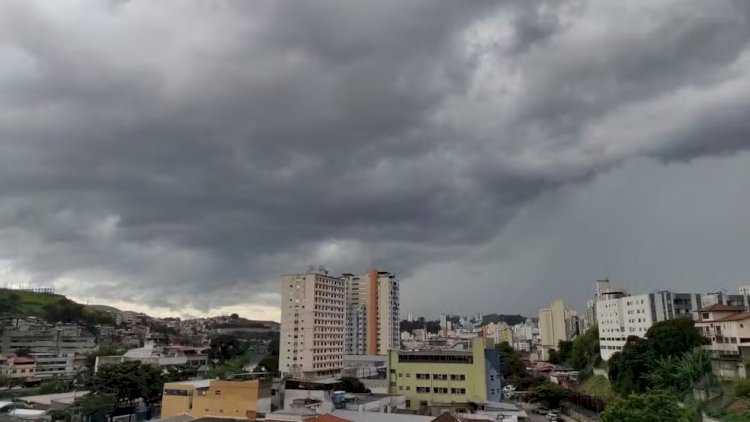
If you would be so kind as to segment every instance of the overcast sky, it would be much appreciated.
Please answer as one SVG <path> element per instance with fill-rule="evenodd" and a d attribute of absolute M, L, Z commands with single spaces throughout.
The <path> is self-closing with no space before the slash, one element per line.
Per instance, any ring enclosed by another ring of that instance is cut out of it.
<path fill-rule="evenodd" d="M 371 0 L 363 1 L 32 1 L 0 1 L 0 282 L 52 286 L 75 299 L 164 315 L 200 315 L 235 312 L 247 317 L 278 319 L 279 275 L 322 264 L 334 272 L 363 272 L 373 266 L 398 273 L 402 282 L 402 314 L 497 312 L 535 315 L 538 308 L 559 296 L 581 311 L 598 278 L 605 277 L 635 292 L 668 289 L 702 292 L 750 285 L 750 99 L 750 3 L 744 0 L 514 1 Z"/>

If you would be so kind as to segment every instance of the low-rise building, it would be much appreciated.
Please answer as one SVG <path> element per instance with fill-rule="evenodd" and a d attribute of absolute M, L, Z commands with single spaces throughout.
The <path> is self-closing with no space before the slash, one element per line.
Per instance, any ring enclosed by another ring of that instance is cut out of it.
<path fill-rule="evenodd" d="M 21 381 L 25 381 L 34 378 L 36 371 L 36 362 L 33 358 L 15 355 L 14 353 L 5 353 L 0 355 L 0 375 L 3 375 L 12 380 Z"/>
<path fill-rule="evenodd" d="M 439 404 L 467 404 L 472 401 L 502 401 L 502 388 L 499 368 L 500 362 L 499 351 L 495 349 L 492 339 L 479 337 L 472 340 L 471 350 L 449 350 L 413 351 L 391 350 L 389 354 L 389 370 L 388 379 L 390 394 L 403 394 L 406 398 L 406 407 L 415 410 Z"/>
<path fill-rule="evenodd" d="M 711 343 L 701 347 L 708 352 L 712 362 L 712 371 L 717 377 L 725 379 L 747 378 L 744 362 L 750 358 L 750 313 L 742 307 L 718 304 L 714 304 L 698 311 L 698 318 L 695 325 L 699 332 Z"/>
<path fill-rule="evenodd" d="M 75 353 L 35 353 L 30 356 L 36 361 L 36 379 L 65 378 L 73 378 L 76 374 L 76 357 Z"/>
<path fill-rule="evenodd" d="M 153 342 L 149 341 L 144 347 L 128 350 L 124 355 L 108 356 L 97 356 L 95 366 L 95 373 L 101 365 L 117 364 L 128 361 L 139 361 L 145 364 L 151 364 L 159 366 L 185 366 L 194 368 L 198 370 L 207 365 L 207 356 L 204 352 L 204 348 L 200 348 L 176 345 L 159 347 L 155 346 Z"/>
<path fill-rule="evenodd" d="M 258 379 L 231 381 L 206 379 L 202 380 L 177 382 L 164 384 L 162 400 L 161 417 L 166 418 L 184 414 L 194 417 L 215 417 L 222 418 L 255 419 L 259 413 L 264 414 L 270 412 L 271 396 L 271 380 Z"/>

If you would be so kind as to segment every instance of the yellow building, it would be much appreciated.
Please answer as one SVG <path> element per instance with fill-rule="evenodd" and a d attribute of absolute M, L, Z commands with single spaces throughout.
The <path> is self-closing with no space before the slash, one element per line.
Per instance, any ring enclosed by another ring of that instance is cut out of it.
<path fill-rule="evenodd" d="M 162 400 L 161 418 L 166 418 L 182 414 L 187 414 L 196 418 L 208 416 L 214 417 L 241 418 L 255 418 L 257 414 L 270 412 L 270 381 L 256 380 L 241 381 L 202 380 L 165 383 Z"/>
<path fill-rule="evenodd" d="M 448 405 L 459 406 L 471 402 L 502 401 L 502 388 L 499 369 L 500 361 L 499 351 L 493 348 L 495 342 L 488 338 L 480 337 L 473 339 L 471 350 L 435 350 L 418 352 L 394 350 L 389 351 L 388 370 L 389 393 L 393 394 L 404 395 L 406 399 L 406 407 L 413 410 L 436 405 Z"/>

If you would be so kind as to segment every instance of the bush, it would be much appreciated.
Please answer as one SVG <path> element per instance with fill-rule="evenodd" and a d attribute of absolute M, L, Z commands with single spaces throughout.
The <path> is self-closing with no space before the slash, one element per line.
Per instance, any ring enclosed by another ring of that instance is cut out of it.
<path fill-rule="evenodd" d="M 734 383 L 732 387 L 732 391 L 734 396 L 738 398 L 750 398 L 750 380 L 746 379 L 742 379 L 744 380 L 739 380 Z"/>

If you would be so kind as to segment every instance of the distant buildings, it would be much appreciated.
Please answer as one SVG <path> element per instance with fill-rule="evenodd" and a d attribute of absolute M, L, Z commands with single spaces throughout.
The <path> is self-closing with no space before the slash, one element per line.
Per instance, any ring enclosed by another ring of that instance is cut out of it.
<path fill-rule="evenodd" d="M 543 359 L 546 359 L 547 351 L 551 349 L 557 349 L 560 341 L 566 341 L 573 338 L 577 333 L 577 323 L 570 322 L 573 317 L 577 318 L 577 314 L 572 310 L 566 308 L 563 299 L 557 299 L 552 302 L 548 308 L 543 308 L 539 310 L 539 329 L 541 344 L 543 351 Z"/>
<path fill-rule="evenodd" d="M 612 289 L 607 280 L 605 284 L 597 283 L 596 319 L 599 327 L 600 351 L 602 359 L 609 360 L 613 354 L 622 350 L 629 336 L 644 337 L 649 328 L 655 323 L 677 318 L 688 318 L 695 319 L 699 309 L 709 307 L 713 305 L 725 305 L 743 310 L 748 308 L 748 296 L 742 294 L 732 295 L 721 292 L 703 294 L 693 293 L 677 293 L 669 291 L 661 291 L 638 295 L 629 295 L 625 289 Z"/>
<path fill-rule="evenodd" d="M 389 349 L 398 348 L 400 343 L 399 321 L 399 282 L 394 274 L 373 269 L 366 275 L 343 274 L 341 278 L 345 281 L 347 317 L 345 335 L 345 353 L 349 355 L 386 355 Z"/>
<path fill-rule="evenodd" d="M 391 350 L 388 359 L 389 370 L 388 377 L 390 394 L 402 394 L 406 396 L 406 407 L 413 410 L 434 406 L 448 405 L 454 407 L 463 403 L 468 410 L 471 402 L 482 402 L 486 401 L 499 402 L 502 398 L 502 388 L 500 376 L 500 360 L 499 351 L 495 349 L 492 340 L 479 337 L 472 340 L 470 350 L 439 350 L 413 351 Z"/>
<path fill-rule="evenodd" d="M 95 373 L 103 365 L 117 364 L 129 361 L 138 361 L 144 364 L 150 364 L 162 367 L 171 367 L 169 366 L 192 368 L 198 373 L 203 373 L 207 369 L 208 359 L 204 348 L 177 345 L 157 347 L 152 341 L 147 341 L 144 347 L 129 350 L 121 356 L 97 356 L 95 363 Z"/>

